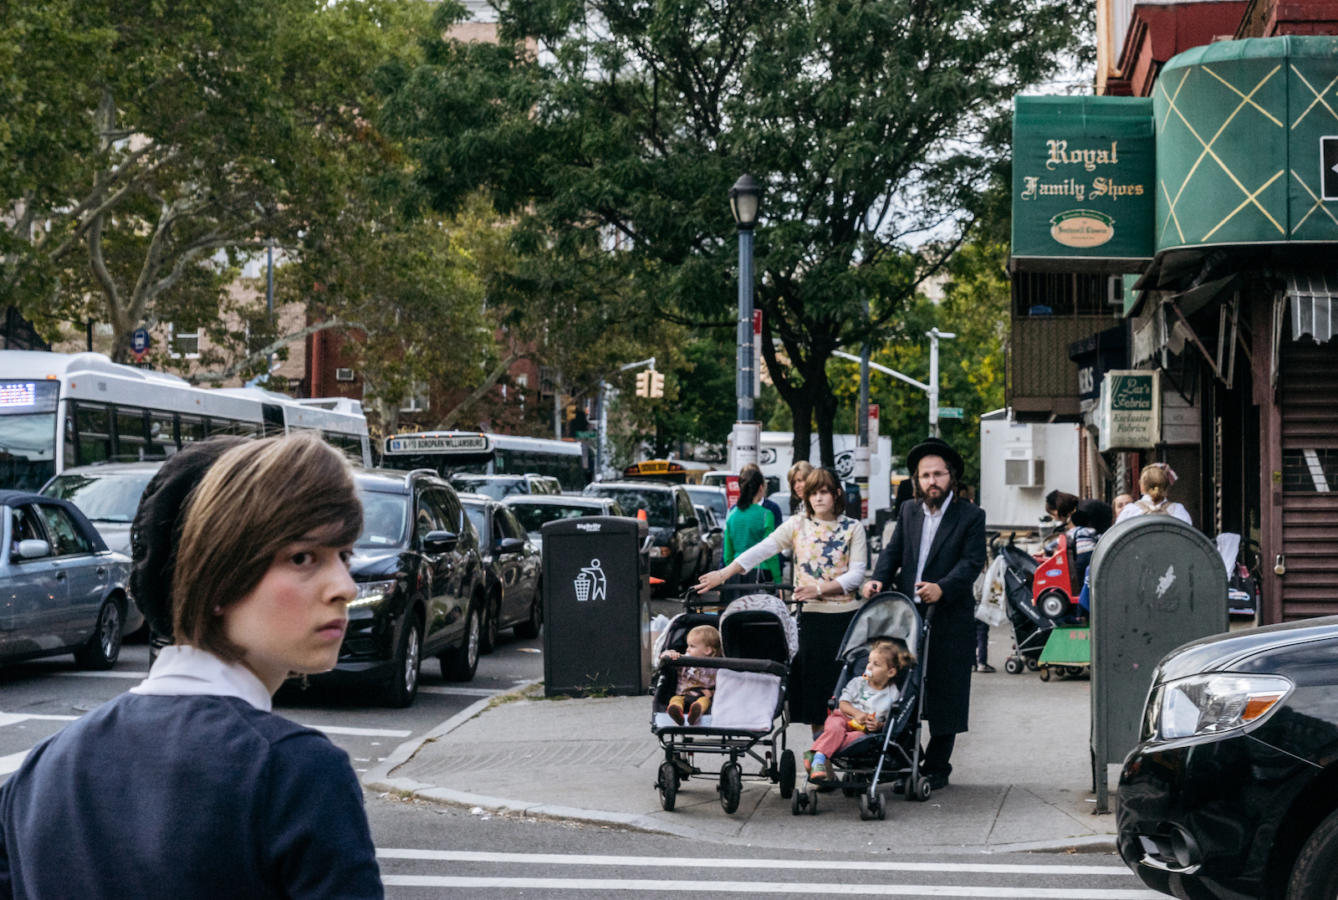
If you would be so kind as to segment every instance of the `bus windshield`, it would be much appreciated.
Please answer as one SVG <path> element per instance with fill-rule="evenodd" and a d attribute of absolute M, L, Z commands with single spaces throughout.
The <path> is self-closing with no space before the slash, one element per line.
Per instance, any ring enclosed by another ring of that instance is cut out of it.
<path fill-rule="evenodd" d="M 56 473 L 56 404 L 58 383 L 43 381 L 0 381 L 0 489 L 11 489 L 37 491 Z"/>

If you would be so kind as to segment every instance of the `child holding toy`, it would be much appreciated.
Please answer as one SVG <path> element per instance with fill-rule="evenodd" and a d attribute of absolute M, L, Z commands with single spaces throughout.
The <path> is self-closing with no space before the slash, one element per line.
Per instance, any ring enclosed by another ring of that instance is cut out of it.
<path fill-rule="evenodd" d="M 865 675 L 850 680 L 842 692 L 838 708 L 829 713 L 821 734 L 804 757 L 810 769 L 810 781 L 824 781 L 829 777 L 828 762 L 830 757 L 865 734 L 874 732 L 886 725 L 888 716 L 900 693 L 893 681 L 899 671 L 915 661 L 905 643 L 897 639 L 884 639 L 875 643 L 870 650 Z"/>

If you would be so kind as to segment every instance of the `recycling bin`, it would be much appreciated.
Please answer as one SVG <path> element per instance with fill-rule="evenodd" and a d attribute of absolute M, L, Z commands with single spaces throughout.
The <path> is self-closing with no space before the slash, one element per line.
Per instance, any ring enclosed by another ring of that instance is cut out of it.
<path fill-rule="evenodd" d="M 1169 515 L 1142 515 L 1115 525 L 1100 540 L 1091 561 L 1091 752 L 1098 813 L 1107 811 L 1107 764 L 1120 763 L 1139 741 L 1144 705 L 1157 663 L 1170 651 L 1192 640 L 1228 630 L 1227 578 L 1225 568 L 1213 542 L 1193 527 Z"/>
<path fill-rule="evenodd" d="M 641 550 L 647 531 L 646 522 L 626 517 L 585 517 L 547 522 L 542 528 L 542 578 L 544 675 L 546 696 L 591 694 L 639 694 L 648 691 L 651 665 L 650 603 L 648 560 Z"/>

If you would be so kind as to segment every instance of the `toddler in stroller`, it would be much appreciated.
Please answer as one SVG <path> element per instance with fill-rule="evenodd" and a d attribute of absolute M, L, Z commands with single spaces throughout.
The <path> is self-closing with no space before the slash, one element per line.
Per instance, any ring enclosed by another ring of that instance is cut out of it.
<path fill-rule="evenodd" d="M 901 693 L 894 682 L 898 672 L 913 664 L 915 660 L 901 640 L 893 638 L 877 639 L 869 650 L 865 673 L 849 681 L 841 693 L 837 707 L 827 717 L 822 734 L 816 739 L 811 750 L 805 753 L 806 767 L 810 769 L 810 781 L 824 781 L 828 778 L 827 759 L 865 734 L 878 731 L 887 721 L 892 708 Z"/>
<path fill-rule="evenodd" d="M 843 698 L 858 695 L 864 687 L 849 687 L 862 681 L 874 689 L 884 682 L 885 698 L 891 699 L 885 715 L 875 715 L 870 729 L 868 711 L 860 720 L 866 731 L 845 732 L 847 716 L 838 712 L 828 718 L 827 727 L 815 747 L 813 770 L 816 783 L 838 786 L 847 797 L 859 797 L 861 819 L 886 818 L 885 796 L 878 788 L 889 783 L 909 800 L 928 800 L 932 790 L 929 779 L 921 773 L 920 724 L 922 714 L 930 613 L 923 621 L 912 600 L 895 591 L 876 594 L 855 614 L 843 638 L 838 658 L 843 666 L 832 696 Z M 818 794 L 801 784 L 792 797 L 792 814 L 817 814 Z M 884 677 L 878 670 L 880 657 L 898 668 Z M 819 776 L 817 751 L 827 755 L 824 777 Z"/>
<path fill-rule="evenodd" d="M 753 594 L 733 600 L 719 616 L 692 608 L 672 619 L 655 646 L 659 666 L 654 678 L 651 728 L 666 754 L 656 781 L 663 809 L 672 811 L 681 783 L 695 776 L 718 777 L 717 790 L 723 810 L 733 814 L 739 805 L 743 777 L 761 778 L 779 784 L 783 798 L 790 798 L 797 768 L 793 752 L 785 748 L 785 703 L 790 664 L 798 647 L 797 627 L 783 601 L 770 594 Z M 679 672 L 690 667 L 715 672 L 714 693 L 696 721 L 680 722 L 673 712 L 674 701 L 681 696 Z M 689 637 L 700 627 L 717 625 L 723 656 L 701 656 L 688 652 Z M 717 773 L 706 773 L 693 763 L 697 754 L 727 757 Z M 751 759 L 761 766 L 746 773 L 744 767 Z"/>
<path fill-rule="evenodd" d="M 716 683 L 715 669 L 694 666 L 678 668 L 677 693 L 670 699 L 666 709 L 668 715 L 677 725 L 683 725 L 685 717 L 685 705 L 690 704 L 686 712 L 686 720 L 689 725 L 696 725 L 703 715 L 709 710 Z M 714 625 L 702 624 L 694 627 L 688 632 L 686 642 L 686 655 L 693 657 L 720 657 L 722 652 L 720 633 Z M 662 660 L 677 659 L 684 655 L 673 649 L 665 649 L 660 656 Z"/>

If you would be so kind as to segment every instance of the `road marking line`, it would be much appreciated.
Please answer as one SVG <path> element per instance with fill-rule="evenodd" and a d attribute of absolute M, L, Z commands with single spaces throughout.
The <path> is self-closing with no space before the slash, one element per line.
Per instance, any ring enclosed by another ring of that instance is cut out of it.
<path fill-rule="evenodd" d="M 685 892 L 708 894 L 735 893 L 757 896 L 771 894 L 896 896 L 982 898 L 1053 898 L 1057 900 L 1164 900 L 1164 895 L 1146 890 L 1101 889 L 940 885 L 891 885 L 836 883 L 712 881 L 676 881 L 657 879 L 571 879 L 540 878 L 382 875 L 383 884 L 390 887 L 430 887 L 476 889 L 512 889 L 602 891 Z M 862 869 L 863 863 L 852 863 Z"/>
<path fill-rule="evenodd" d="M 13 773 L 21 766 L 29 752 L 26 750 L 0 757 L 0 776 L 6 776 Z"/>
<path fill-rule="evenodd" d="M 512 688 L 498 688 L 494 689 L 467 687 L 428 686 L 420 685 L 418 689 L 420 693 L 444 695 L 476 696 L 480 697 L 491 696 L 505 692 Z"/>
<path fill-rule="evenodd" d="M 327 734 L 332 734 L 350 736 L 363 736 L 404 738 L 409 736 L 413 733 L 408 730 L 375 729 L 365 728 L 302 723 L 304 727 L 311 728 Z"/>
<path fill-rule="evenodd" d="M 63 671 L 49 673 L 56 676 L 61 677 L 95 678 L 114 679 L 142 680 L 148 677 L 148 671 L 110 670 L 106 671 Z"/>
<path fill-rule="evenodd" d="M 854 864 L 848 860 L 806 859 L 671 857 L 489 852 L 483 851 L 447 851 L 405 848 L 376 848 L 378 858 L 394 859 L 518 864 L 672 868 L 685 867 L 796 870 L 847 869 Z M 1051 864 L 962 863 L 859 860 L 860 871 L 943 872 L 1005 874 L 1089 875 L 1130 876 L 1132 872 L 1123 866 Z"/>
<path fill-rule="evenodd" d="M 25 713 L 10 713 L 0 712 L 0 727 L 30 720 L 55 721 L 75 721 L 80 717 L 73 715 L 64 715 Z"/>

